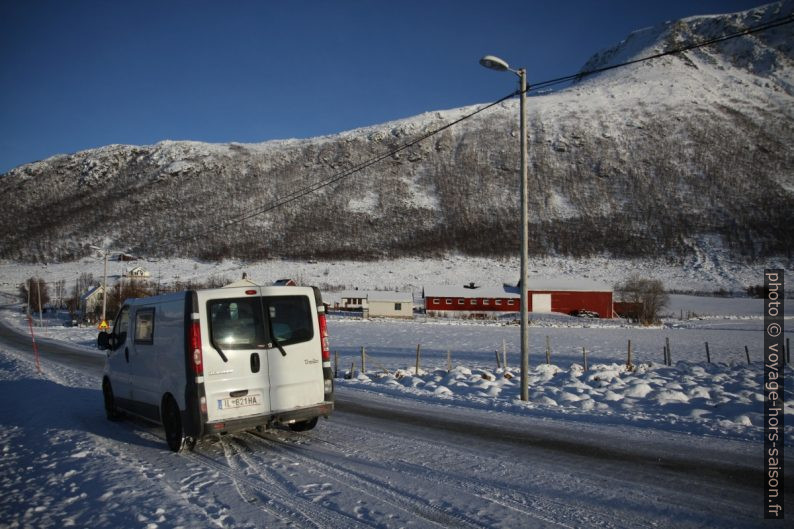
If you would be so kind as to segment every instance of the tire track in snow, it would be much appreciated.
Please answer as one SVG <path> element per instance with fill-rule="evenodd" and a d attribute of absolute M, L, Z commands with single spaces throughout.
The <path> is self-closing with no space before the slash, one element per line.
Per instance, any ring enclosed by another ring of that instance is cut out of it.
<path fill-rule="evenodd" d="M 102 453 L 112 458 L 116 466 L 122 466 L 139 473 L 146 479 L 157 483 L 166 488 L 165 492 L 182 501 L 185 508 L 192 514 L 204 519 L 217 527 L 226 527 L 223 515 L 231 510 L 231 506 L 224 503 L 214 496 L 214 501 L 208 503 L 205 494 L 206 487 L 216 483 L 212 476 L 208 476 L 204 473 L 192 471 L 187 466 L 183 469 L 192 473 L 174 482 L 163 477 L 174 470 L 182 470 L 174 468 L 174 461 L 162 460 L 160 456 L 154 459 L 142 458 L 140 453 L 136 450 L 123 449 L 116 444 L 100 436 L 94 435 L 94 441 L 97 452 Z M 164 442 L 164 439 L 149 431 L 144 430 L 135 432 L 140 438 L 153 441 Z M 170 454 L 165 451 L 162 458 Z"/>
<path fill-rule="evenodd" d="M 486 526 L 464 514 L 454 514 L 434 505 L 419 497 L 410 493 L 399 489 L 387 482 L 347 469 L 341 468 L 334 464 L 301 454 L 306 448 L 287 443 L 276 437 L 249 431 L 242 435 L 256 439 L 262 446 L 301 461 L 313 470 L 348 487 L 374 498 L 378 501 L 387 503 L 414 516 L 419 516 L 425 520 L 441 527 L 472 527 L 479 528 Z"/>
<path fill-rule="evenodd" d="M 252 483 L 237 464 L 233 467 L 226 464 L 202 452 L 184 452 L 178 455 L 167 450 L 165 437 L 161 427 L 142 422 L 135 426 L 145 429 L 138 432 L 139 437 L 155 441 L 163 446 L 163 453 L 191 463 L 211 473 L 210 477 L 201 472 L 196 472 L 180 480 L 182 496 L 194 506 L 202 510 L 213 523 L 220 527 L 228 527 L 223 519 L 212 511 L 231 512 L 233 506 L 220 503 L 217 493 L 211 495 L 215 503 L 206 506 L 207 490 L 218 485 L 217 477 L 221 475 L 228 479 L 240 498 L 247 503 L 283 522 L 286 527 L 295 523 L 296 510 L 290 507 L 290 498 L 276 498 L 260 484 Z M 215 451 L 217 455 L 233 459 L 235 455 L 231 449 L 228 453 L 225 448 L 221 447 L 222 453 Z M 307 518 L 298 520 L 306 526 L 319 527 Z M 205 441 L 201 446 L 205 449 L 214 447 Z M 303 512 L 297 512 L 302 518 Z M 260 502 L 263 497 L 266 501 Z M 212 479 L 201 480 L 208 477 Z"/>
<path fill-rule="evenodd" d="M 230 445 L 230 444 L 221 439 L 220 443 L 227 463 L 231 469 L 232 469 L 236 472 L 240 470 L 240 466 L 235 459 L 236 452 Z M 237 478 L 232 477 L 232 482 L 241 498 L 248 503 L 256 503 L 258 499 L 254 496 L 246 494 L 246 489 L 250 489 L 246 485 L 241 483 Z"/>
<path fill-rule="evenodd" d="M 399 464 L 401 474 L 409 474 L 417 478 L 469 494 L 511 510 L 523 516 L 529 516 L 538 522 L 557 527 L 578 527 L 585 521 L 587 526 L 609 528 L 627 526 L 615 523 L 614 513 L 595 508 L 591 505 L 578 506 L 548 497 L 538 499 L 533 497 L 531 503 L 524 503 L 511 499 L 506 495 L 513 494 L 524 497 L 535 493 L 531 491 L 521 490 L 511 486 L 492 485 L 460 477 L 448 476 L 441 470 L 435 469 L 431 472 L 425 467 L 398 457 L 392 461 Z M 317 441 L 335 447 L 345 458 L 351 455 L 345 447 L 307 433 L 280 431 L 288 436 L 284 439 L 272 433 L 274 441 L 288 448 L 294 446 L 294 439 Z M 406 443 L 421 447 L 419 451 L 429 453 L 438 450 L 438 444 L 431 443 L 415 437 L 406 438 Z M 370 461 L 377 461 L 382 454 L 366 452 L 367 443 L 360 443 L 355 454 L 359 456 L 366 455 Z M 368 429 L 369 437 L 382 437 L 394 442 L 395 432 L 386 435 Z M 649 527 L 654 526 L 636 518 L 630 525 L 634 526 Z M 459 451 L 461 447 L 453 445 L 452 450 Z M 376 446 L 384 446 L 384 443 L 375 443 Z M 258 437 L 261 435 L 248 432 Z"/>
<path fill-rule="evenodd" d="M 526 491 L 520 491 L 513 488 L 502 488 L 460 478 L 442 478 L 439 470 L 429 473 L 426 468 L 402 459 L 393 460 L 401 465 L 400 472 L 449 488 L 454 488 L 505 508 L 551 526 L 570 528 L 586 520 L 590 526 L 596 526 L 595 519 L 599 522 L 598 527 L 619 527 L 614 524 L 614 516 L 609 513 L 594 512 L 589 507 L 585 513 L 562 502 L 547 498 L 526 504 L 507 498 L 504 493 L 513 493 L 526 496 Z M 284 432 L 301 439 L 306 439 L 326 443 L 340 450 L 345 457 L 349 456 L 344 447 L 304 433 Z M 411 438 L 410 443 L 422 445 L 424 450 L 434 450 L 439 447 L 415 438 Z M 286 446 L 294 446 L 283 439 L 276 437 L 274 441 Z M 554 518 L 562 515 L 566 521 L 555 521 Z M 361 449 L 355 455 L 362 455 Z"/>
<path fill-rule="evenodd" d="M 302 527 L 330 528 L 341 527 L 368 527 L 359 521 L 347 515 L 315 505 L 312 501 L 294 494 L 284 486 L 259 470 L 246 454 L 251 452 L 250 449 L 234 447 L 231 440 L 221 437 L 220 441 L 228 466 L 200 452 L 193 452 L 185 455 L 202 465 L 214 469 L 233 481 L 241 492 L 241 497 L 250 504 L 250 496 L 246 499 L 246 492 L 260 496 L 263 500 L 262 508 L 277 515 L 281 519 L 297 523 Z M 245 473 L 248 469 L 255 473 L 255 478 Z"/>

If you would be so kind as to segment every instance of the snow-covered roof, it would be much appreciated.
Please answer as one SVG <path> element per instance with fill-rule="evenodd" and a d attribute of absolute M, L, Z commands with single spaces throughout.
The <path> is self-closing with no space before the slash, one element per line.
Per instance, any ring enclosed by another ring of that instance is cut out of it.
<path fill-rule="evenodd" d="M 80 296 L 81 301 L 84 301 L 91 298 L 92 297 L 99 294 L 103 291 L 103 287 L 100 285 L 92 287 L 90 289 Z"/>
<path fill-rule="evenodd" d="M 424 287 L 425 298 L 433 297 L 482 298 L 520 298 L 520 290 L 515 285 L 485 286 L 473 288 L 451 285 L 435 285 Z M 528 291 L 563 291 L 586 292 L 610 292 L 613 290 L 604 284 L 585 279 L 535 279 L 529 278 L 528 283 Z"/>
<path fill-rule="evenodd" d="M 497 287 L 492 286 L 486 287 L 468 288 L 468 287 L 449 285 L 424 286 L 424 292 L 425 298 L 439 297 L 476 298 L 521 298 L 516 288 L 503 286 Z"/>
<path fill-rule="evenodd" d="M 533 291 L 544 291 L 548 290 L 561 291 L 586 291 L 609 292 L 613 291 L 612 287 L 606 284 L 586 278 L 536 278 L 528 277 L 528 290 Z"/>
<path fill-rule="evenodd" d="M 409 303 L 413 302 L 413 293 L 384 291 L 371 291 L 367 293 L 367 298 L 370 302 L 375 301 L 392 302 Z"/>
<path fill-rule="evenodd" d="M 236 281 L 223 286 L 223 288 L 239 287 L 257 287 L 261 286 L 257 284 L 248 279 L 241 279 Z"/>
<path fill-rule="evenodd" d="M 344 291 L 336 293 L 335 296 L 341 299 L 348 298 L 365 298 L 371 301 L 400 302 L 403 303 L 408 303 L 413 302 L 413 295 L 409 292 L 387 291 L 376 291 L 353 290 L 349 291 Z"/>

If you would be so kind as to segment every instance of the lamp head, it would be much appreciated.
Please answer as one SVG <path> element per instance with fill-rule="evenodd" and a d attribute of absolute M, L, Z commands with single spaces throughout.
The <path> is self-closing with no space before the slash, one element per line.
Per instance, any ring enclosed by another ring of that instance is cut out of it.
<path fill-rule="evenodd" d="M 486 55 L 480 59 L 479 63 L 484 67 L 498 71 L 506 71 L 510 70 L 508 63 L 498 57 L 491 55 Z"/>

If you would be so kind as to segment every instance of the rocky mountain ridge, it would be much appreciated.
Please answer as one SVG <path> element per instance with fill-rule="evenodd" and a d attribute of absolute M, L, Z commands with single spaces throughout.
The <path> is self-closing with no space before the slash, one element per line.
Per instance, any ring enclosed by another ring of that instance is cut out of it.
<path fill-rule="evenodd" d="M 211 259 L 230 256 L 253 259 L 279 256 L 359 259 L 452 253 L 501 256 L 514 255 L 518 247 L 518 101 L 509 100 L 366 168 L 283 205 L 255 215 L 312 185 L 338 176 L 479 108 L 475 107 L 428 113 L 417 117 L 320 138 L 249 144 L 212 144 L 165 141 L 152 146 L 111 145 L 22 166 L 0 176 L 4 207 L 0 209 L 0 258 L 30 261 L 70 260 L 86 254 L 88 243 L 148 256 L 184 256 Z M 683 257 L 715 242 L 737 260 L 757 260 L 769 256 L 792 257 L 794 200 L 794 24 L 589 77 L 562 91 L 529 98 L 530 183 L 530 250 L 533 255 Z M 790 0 L 735 14 L 690 18 L 637 31 L 619 44 L 594 56 L 582 70 L 646 56 L 793 14 L 794 3 Z"/>

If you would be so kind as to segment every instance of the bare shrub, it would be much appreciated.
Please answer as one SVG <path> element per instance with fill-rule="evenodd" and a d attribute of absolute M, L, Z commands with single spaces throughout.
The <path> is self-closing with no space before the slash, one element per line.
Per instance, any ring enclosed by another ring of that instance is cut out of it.
<path fill-rule="evenodd" d="M 615 293 L 619 301 L 633 304 L 638 307 L 636 314 L 638 322 L 644 325 L 654 324 L 660 322 L 660 312 L 669 303 L 669 296 L 666 291 L 661 280 L 641 277 L 639 273 L 632 273 L 623 283 L 619 283 L 614 286 Z"/>

